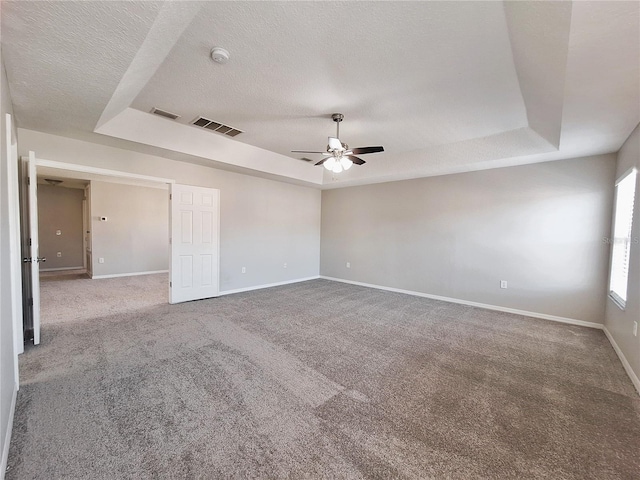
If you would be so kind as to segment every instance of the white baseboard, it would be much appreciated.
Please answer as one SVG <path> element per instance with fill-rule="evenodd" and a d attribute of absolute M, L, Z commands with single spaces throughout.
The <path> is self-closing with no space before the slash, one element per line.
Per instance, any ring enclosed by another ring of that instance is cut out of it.
<path fill-rule="evenodd" d="M 345 283 L 399 293 L 417 296 L 432 299 L 481 308 L 515 314 L 570 324 L 599 329 L 603 328 L 603 324 L 564 317 L 504 307 L 441 296 L 383 286 L 348 280 L 325 276 L 319 278 Z"/>
<path fill-rule="evenodd" d="M 168 273 L 168 270 L 158 270 L 160 271 L 155 271 L 137 272 L 117 274 L 99 275 L 94 275 L 90 277 L 93 279 L 101 279 L 112 278 L 125 277 L 134 276 L 147 275 L 164 273 Z"/>
<path fill-rule="evenodd" d="M 12 398 L 8 420 L 6 427 L 6 432 L 3 445 L 2 456 L 0 462 L 0 479 L 4 479 L 7 466 L 13 423 L 17 398 L 18 384 L 14 383 L 13 390 Z"/>
<path fill-rule="evenodd" d="M 619 358 L 626 372 L 630 378 L 639 395 L 640 395 L 640 380 L 633 370 L 631 366 L 626 358 L 624 354 L 616 342 L 613 336 L 604 325 L 603 329 L 606 336 L 610 342 L 615 351 Z"/>
<path fill-rule="evenodd" d="M 262 289 L 285 285 L 307 281 L 317 279 L 322 277 L 319 276 L 308 277 L 280 282 L 255 286 L 241 288 L 232 290 L 228 290 L 219 292 L 219 296 L 227 295 L 245 292 L 249 291 Z"/>

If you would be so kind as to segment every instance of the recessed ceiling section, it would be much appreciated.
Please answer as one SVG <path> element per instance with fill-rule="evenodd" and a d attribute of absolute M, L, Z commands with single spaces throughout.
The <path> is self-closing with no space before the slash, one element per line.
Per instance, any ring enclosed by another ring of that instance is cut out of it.
<path fill-rule="evenodd" d="M 220 120 L 246 132 L 237 140 L 285 155 L 300 145 L 322 147 L 333 128 L 331 121 L 319 126 L 317 118 L 342 110 L 349 121 L 344 130 L 351 145 L 384 144 L 389 150 L 399 153 L 493 135 L 527 126 L 527 116 L 509 43 L 509 33 L 502 4 L 498 2 L 374 2 L 292 2 L 285 4 L 266 2 L 215 2 L 206 4 L 131 106 L 145 112 L 163 98 L 165 107 L 182 115 L 185 123 L 199 115 Z M 221 42 L 234 56 L 226 65 L 216 65 L 209 57 L 210 47 Z M 338 35 L 328 35 L 326 27 L 337 19 L 350 26 Z"/>
<path fill-rule="evenodd" d="M 367 156 L 367 168 L 352 168 L 338 175 L 324 171 L 324 185 L 328 188 L 351 186 L 454 173 L 521 164 L 523 158 L 533 155 L 557 153 L 556 149 L 544 138 L 531 128 L 527 127 L 495 135 L 458 142 L 454 144 L 435 146 L 406 153 L 400 156 L 387 152 Z M 397 167 L 391 171 L 387 166 L 391 164 Z"/>
<path fill-rule="evenodd" d="M 241 171 L 269 178 L 327 188 L 615 152 L 640 120 L 640 2 L 243 2 L 42 2 L 2 1 L 2 48 L 16 119 L 21 128 L 133 148 L 180 160 Z M 304 162 L 290 150 L 326 151 L 327 137 L 335 135 L 332 112 L 345 113 L 339 139 L 353 147 L 383 144 L 385 152 L 369 156 L 365 166 L 335 176 L 314 165 L 322 156 L 307 153 Z M 220 44 L 230 52 L 228 63 L 214 63 L 210 50 Z M 335 22 L 349 26 L 333 34 Z"/>

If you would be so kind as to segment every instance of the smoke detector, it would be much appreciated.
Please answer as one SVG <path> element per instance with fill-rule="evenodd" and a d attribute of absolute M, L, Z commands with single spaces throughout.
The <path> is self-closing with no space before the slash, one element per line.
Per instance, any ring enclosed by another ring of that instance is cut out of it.
<path fill-rule="evenodd" d="M 226 64 L 229 59 L 229 52 L 225 49 L 221 47 L 214 47 L 211 51 L 210 55 L 213 61 L 220 64 Z"/>

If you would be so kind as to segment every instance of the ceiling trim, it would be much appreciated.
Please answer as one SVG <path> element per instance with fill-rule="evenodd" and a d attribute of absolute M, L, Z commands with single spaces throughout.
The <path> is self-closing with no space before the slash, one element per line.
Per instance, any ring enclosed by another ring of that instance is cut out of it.
<path fill-rule="evenodd" d="M 312 168 L 305 162 L 300 162 L 286 156 L 257 147 L 239 142 L 227 137 L 187 125 L 177 123 L 165 118 L 131 108 L 127 108 L 115 117 L 94 131 L 97 133 L 196 156 L 218 162 L 233 165 L 304 182 L 317 186 L 322 185 L 324 169 Z"/>

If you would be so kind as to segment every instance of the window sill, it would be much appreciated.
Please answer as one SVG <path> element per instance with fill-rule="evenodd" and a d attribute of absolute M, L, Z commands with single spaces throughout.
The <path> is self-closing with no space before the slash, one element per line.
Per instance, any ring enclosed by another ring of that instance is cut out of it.
<path fill-rule="evenodd" d="M 618 295 L 613 292 L 610 292 L 608 296 L 610 300 L 612 300 L 615 305 L 623 311 L 625 311 L 626 303 L 625 301 L 621 299 Z"/>

